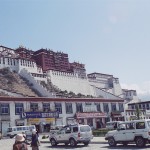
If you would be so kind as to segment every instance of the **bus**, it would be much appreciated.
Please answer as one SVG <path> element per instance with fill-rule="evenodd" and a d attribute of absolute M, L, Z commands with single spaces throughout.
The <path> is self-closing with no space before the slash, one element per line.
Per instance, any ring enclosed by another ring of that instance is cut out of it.
<path fill-rule="evenodd" d="M 7 130 L 7 137 L 8 135 L 11 139 L 12 138 L 17 135 L 17 134 L 25 132 L 24 133 L 27 131 L 29 131 L 36 130 L 36 129 L 35 125 L 29 125 L 27 126 L 17 126 L 9 127 Z"/>

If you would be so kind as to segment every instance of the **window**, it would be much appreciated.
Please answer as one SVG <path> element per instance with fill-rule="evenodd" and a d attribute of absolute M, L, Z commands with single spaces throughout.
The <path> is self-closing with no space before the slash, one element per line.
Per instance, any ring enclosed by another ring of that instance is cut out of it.
<path fill-rule="evenodd" d="M 5 64 L 5 58 L 3 56 L 3 64 Z"/>
<path fill-rule="evenodd" d="M 147 109 L 149 109 L 149 103 L 147 103 L 146 106 Z"/>
<path fill-rule="evenodd" d="M 111 107 L 112 111 L 116 111 L 116 103 L 111 103 Z"/>
<path fill-rule="evenodd" d="M 98 112 L 101 112 L 100 103 L 95 103 L 96 107 Z"/>
<path fill-rule="evenodd" d="M 69 114 L 73 113 L 72 104 L 73 103 L 66 103 L 66 113 Z"/>
<path fill-rule="evenodd" d="M 109 110 L 108 103 L 103 103 L 104 112 L 109 112 Z"/>
<path fill-rule="evenodd" d="M 18 115 L 22 113 L 23 111 L 24 113 L 23 103 L 16 103 L 15 106 L 15 114 Z"/>
<path fill-rule="evenodd" d="M 143 104 L 143 109 L 145 109 L 145 104 Z"/>
<path fill-rule="evenodd" d="M 123 103 L 119 103 L 119 111 L 123 112 L 124 110 Z"/>
<path fill-rule="evenodd" d="M 50 111 L 50 103 L 43 103 L 43 111 L 46 112 Z"/>
<path fill-rule="evenodd" d="M 145 129 L 145 122 L 137 122 L 136 125 L 136 129 Z"/>
<path fill-rule="evenodd" d="M 62 107 L 61 103 L 55 103 L 55 107 L 56 111 L 58 111 L 61 115 L 62 113 Z"/>
<path fill-rule="evenodd" d="M 83 112 L 83 110 L 82 103 L 76 103 L 76 112 Z"/>
<path fill-rule="evenodd" d="M 73 127 L 73 132 L 78 132 L 78 127 Z"/>
<path fill-rule="evenodd" d="M 30 106 L 31 111 L 34 111 L 32 112 L 38 111 L 38 103 L 31 103 Z"/>
<path fill-rule="evenodd" d="M 6 115 L 10 114 L 9 104 L 1 104 L 0 107 L 0 111 L 2 115 Z"/>
<path fill-rule="evenodd" d="M 136 106 L 132 105 L 131 104 L 131 109 L 136 109 L 134 107 Z"/>

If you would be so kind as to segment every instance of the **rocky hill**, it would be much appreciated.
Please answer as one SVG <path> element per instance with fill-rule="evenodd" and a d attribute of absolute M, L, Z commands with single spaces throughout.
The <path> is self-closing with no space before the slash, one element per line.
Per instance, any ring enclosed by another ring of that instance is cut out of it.
<path fill-rule="evenodd" d="M 25 80 L 22 79 L 17 73 L 13 72 L 10 71 L 9 68 L 2 68 L 4 69 L 0 69 L 0 96 L 10 96 L 14 95 L 14 96 L 18 94 L 19 95 L 23 97 L 38 97 L 38 96 L 30 87 Z"/>

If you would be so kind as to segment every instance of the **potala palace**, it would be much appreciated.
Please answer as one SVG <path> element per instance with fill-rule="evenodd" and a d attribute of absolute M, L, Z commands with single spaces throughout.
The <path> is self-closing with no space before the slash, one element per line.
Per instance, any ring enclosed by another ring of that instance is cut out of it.
<path fill-rule="evenodd" d="M 95 128 L 100 128 L 105 127 L 106 122 L 112 120 L 129 120 L 135 116 L 135 103 L 141 104 L 141 110 L 144 106 L 139 101 L 135 90 L 122 89 L 119 82 L 119 79 L 112 75 L 94 72 L 89 74 L 86 73 L 85 65 L 77 62 L 69 62 L 68 54 L 61 52 L 55 52 L 50 49 L 29 50 L 24 47 L 20 46 L 19 48 L 14 49 L 3 46 L 0 46 L 0 69 L 7 68 L 12 72 L 18 73 L 20 77 L 27 81 L 31 88 L 38 93 L 39 97 L 25 97 L 18 93 L 13 94 L 2 87 L 0 90 L 10 96 L 0 96 L 0 129 L 4 135 L 6 131 L 9 126 L 13 126 L 31 124 L 35 124 L 38 129 L 42 132 L 49 130 L 50 126 L 55 124 L 60 125 L 75 123 L 81 123 L 88 124 Z M 50 117 L 37 118 L 37 114 L 41 112 Z M 30 114 L 35 117 L 23 117 L 22 114 Z M 125 103 L 129 103 L 131 105 L 129 107 L 125 107 Z M 59 116 L 54 116 L 55 112 L 59 112 Z M 143 111 L 143 117 L 148 117 Z M 46 88 L 48 84 L 50 88 Z"/>

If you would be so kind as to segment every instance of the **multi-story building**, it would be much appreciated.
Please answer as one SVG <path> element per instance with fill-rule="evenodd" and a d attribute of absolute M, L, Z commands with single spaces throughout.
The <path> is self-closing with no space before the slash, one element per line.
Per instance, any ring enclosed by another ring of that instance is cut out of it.
<path fill-rule="evenodd" d="M 88 80 L 90 85 L 94 86 L 106 91 L 111 93 L 117 96 L 123 97 L 122 96 L 122 90 L 120 85 L 119 80 L 118 78 L 113 77 L 113 75 L 98 73 L 95 72 L 95 73 L 88 74 L 87 77 L 88 75 Z"/>
<path fill-rule="evenodd" d="M 6 131 L 9 126 L 14 126 L 31 124 L 35 124 L 40 130 L 42 133 L 46 128 L 50 128 L 50 125 L 62 125 L 78 123 L 87 124 L 95 128 L 100 128 L 105 127 L 106 122 L 112 120 L 124 120 L 124 115 L 123 117 L 122 113 L 124 110 L 124 100 L 120 99 L 101 99 L 95 98 L 97 99 L 91 98 L 93 99 L 73 98 L 46 98 L 36 97 L 32 98 L 6 97 L 0 97 L 0 129 L 4 135 L 5 133 L 6 135 Z M 111 114 L 114 112 L 119 112 L 116 116 Z M 58 115 L 53 115 L 56 111 L 60 114 Z M 43 116 L 44 117 L 38 117 L 42 112 Z"/>
<path fill-rule="evenodd" d="M 19 57 L 23 59 L 33 60 L 31 61 L 35 60 L 33 59 L 33 55 L 34 51 L 24 48 L 26 47 L 21 46 L 15 50 L 15 53 L 18 54 Z"/>
<path fill-rule="evenodd" d="M 78 77 L 82 78 L 86 78 L 86 72 L 85 65 L 80 63 L 74 62 L 72 63 L 70 63 L 70 68 L 71 72 L 75 73 L 73 74 L 78 74 Z"/>
<path fill-rule="evenodd" d="M 132 120 L 137 119 L 137 108 L 139 113 L 139 118 L 142 119 L 150 119 L 150 101 L 135 101 L 137 102 L 132 101 L 128 103 L 128 108 L 125 109 L 125 120 Z"/>
<path fill-rule="evenodd" d="M 41 66 L 44 72 L 48 70 L 53 70 L 57 71 L 68 72 L 69 70 L 69 65 L 68 54 L 66 54 L 62 52 L 55 52 L 51 50 L 45 49 L 41 49 L 35 52 L 34 53 L 34 58 L 37 64 L 37 65 Z"/>

